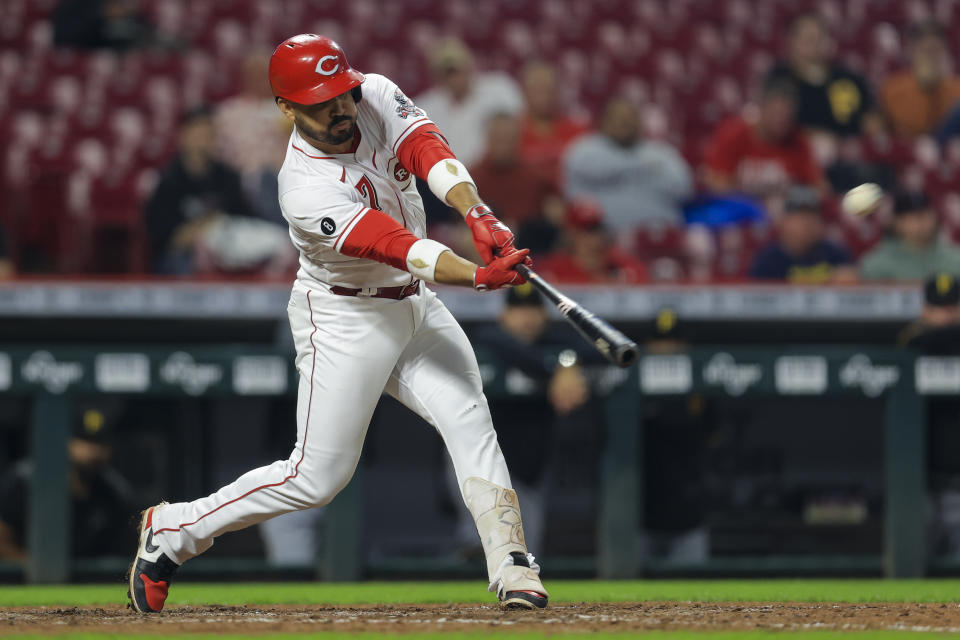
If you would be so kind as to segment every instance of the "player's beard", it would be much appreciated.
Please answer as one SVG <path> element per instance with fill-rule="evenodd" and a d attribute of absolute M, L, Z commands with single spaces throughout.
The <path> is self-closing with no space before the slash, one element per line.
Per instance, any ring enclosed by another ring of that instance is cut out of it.
<path fill-rule="evenodd" d="M 349 116 L 339 116 L 333 120 L 326 131 L 322 132 L 306 124 L 299 116 L 296 123 L 298 128 L 301 132 L 305 133 L 311 138 L 326 145 L 336 146 L 344 143 L 353 138 L 356 126 L 355 119 Z M 344 122 L 350 122 L 348 126 L 334 133 L 332 131 Z"/>
<path fill-rule="evenodd" d="M 355 129 L 355 122 L 353 118 L 344 115 L 343 117 L 335 119 L 328 131 L 326 143 L 334 145 L 342 144 L 353 138 Z M 329 132 L 344 122 L 349 123 L 349 126 L 345 127 L 341 133 L 334 134 Z"/>

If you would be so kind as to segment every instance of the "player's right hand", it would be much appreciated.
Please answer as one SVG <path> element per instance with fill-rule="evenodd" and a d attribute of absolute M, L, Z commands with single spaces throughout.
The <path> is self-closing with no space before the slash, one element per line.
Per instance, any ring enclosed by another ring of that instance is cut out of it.
<path fill-rule="evenodd" d="M 475 247 L 485 264 L 489 264 L 497 257 L 503 257 L 514 254 L 517 250 L 514 245 L 515 238 L 511 230 L 493 214 L 492 210 L 485 203 L 472 206 L 466 215 L 465 220 L 472 233 Z M 528 260 L 526 264 L 531 265 L 532 261 Z"/>
<path fill-rule="evenodd" d="M 514 270 L 517 265 L 528 259 L 529 249 L 523 249 L 502 257 L 495 258 L 486 266 L 477 268 L 474 278 L 474 286 L 476 290 L 481 291 L 495 290 L 501 288 L 524 284 L 527 280 Z"/>

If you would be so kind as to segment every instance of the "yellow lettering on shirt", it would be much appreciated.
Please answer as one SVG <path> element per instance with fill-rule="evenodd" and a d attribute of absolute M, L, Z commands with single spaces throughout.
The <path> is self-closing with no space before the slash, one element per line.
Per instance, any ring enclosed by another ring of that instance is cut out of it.
<path fill-rule="evenodd" d="M 826 262 L 822 262 L 817 264 L 808 266 L 803 266 L 797 265 L 790 267 L 787 276 L 788 281 L 797 284 L 822 284 L 827 282 L 833 277 L 834 271 L 834 266 Z"/>
<path fill-rule="evenodd" d="M 855 83 L 848 79 L 840 79 L 833 82 L 829 85 L 827 90 L 829 103 L 834 116 L 837 121 L 844 124 L 849 122 L 854 113 L 860 108 L 862 100 L 861 92 Z"/>

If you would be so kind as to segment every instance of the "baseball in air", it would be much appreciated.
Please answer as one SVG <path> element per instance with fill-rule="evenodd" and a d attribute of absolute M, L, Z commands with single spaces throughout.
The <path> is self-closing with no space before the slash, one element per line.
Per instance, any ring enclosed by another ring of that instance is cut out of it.
<path fill-rule="evenodd" d="M 876 208 L 883 196 L 883 191 L 877 184 L 871 183 L 864 183 L 848 191 L 844 196 L 842 200 L 842 209 L 846 214 L 856 216 L 866 216 L 873 212 Z"/>

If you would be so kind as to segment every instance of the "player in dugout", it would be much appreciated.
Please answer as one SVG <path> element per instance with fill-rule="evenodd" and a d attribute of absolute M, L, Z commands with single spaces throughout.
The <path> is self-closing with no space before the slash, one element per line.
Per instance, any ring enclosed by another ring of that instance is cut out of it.
<path fill-rule="evenodd" d="M 485 553 L 490 588 L 506 608 L 543 608 L 549 597 L 539 578 L 539 566 L 525 544 L 518 501 L 494 430 L 475 355 L 461 327 L 424 281 L 492 290 L 525 282 L 513 267 L 529 262 L 528 251 L 515 248 L 513 234 L 482 201 L 465 166 L 455 157 L 437 126 L 391 81 L 382 75 L 364 74 L 351 68 L 342 49 L 330 38 L 303 33 L 281 43 L 270 58 L 269 79 L 279 109 L 295 125 L 279 175 L 279 200 L 293 242 L 300 252 L 300 266 L 288 306 L 299 373 L 297 441 L 289 458 L 251 471 L 210 495 L 190 502 L 162 503 L 143 511 L 136 554 L 129 573 L 129 597 L 136 612 L 160 612 L 177 567 L 208 549 L 217 537 L 288 512 L 326 505 L 349 482 L 358 462 L 368 425 L 382 392 L 386 392 L 437 428 L 452 458 L 462 496 L 476 524 Z M 434 194 L 463 215 L 485 266 L 477 266 L 426 236 L 425 214 L 413 177 L 424 179 Z"/>

